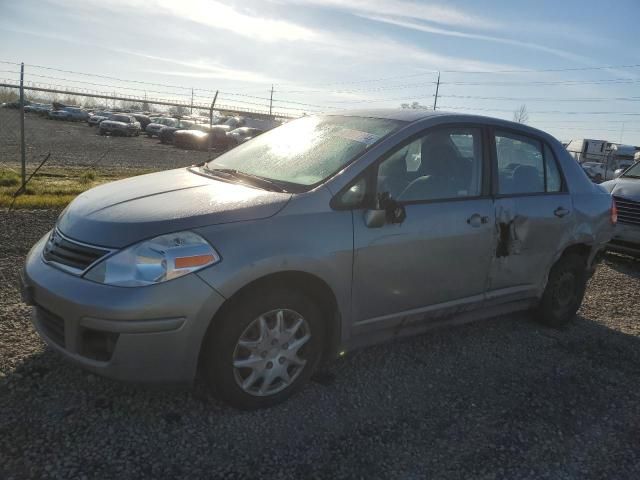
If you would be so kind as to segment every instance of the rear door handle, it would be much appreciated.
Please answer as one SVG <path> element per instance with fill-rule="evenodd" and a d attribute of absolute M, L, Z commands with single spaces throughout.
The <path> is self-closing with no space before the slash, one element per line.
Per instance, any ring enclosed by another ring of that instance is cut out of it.
<path fill-rule="evenodd" d="M 489 217 L 487 216 L 482 216 L 476 213 L 467 219 L 467 223 L 473 227 L 478 227 L 489 222 Z"/>
<path fill-rule="evenodd" d="M 559 207 L 554 211 L 554 215 L 561 218 L 569 214 L 570 212 L 571 211 L 563 207 Z"/>

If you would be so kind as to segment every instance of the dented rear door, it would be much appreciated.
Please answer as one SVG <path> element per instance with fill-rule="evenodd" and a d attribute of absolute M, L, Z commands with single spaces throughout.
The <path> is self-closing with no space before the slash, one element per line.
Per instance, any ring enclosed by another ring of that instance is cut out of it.
<path fill-rule="evenodd" d="M 492 136 L 493 142 L 495 205 L 495 235 L 496 245 L 488 281 L 488 300 L 516 300 L 538 296 L 544 283 L 547 272 L 558 250 L 566 241 L 573 213 L 571 198 L 567 191 L 555 157 L 543 140 L 516 132 L 495 129 Z"/>

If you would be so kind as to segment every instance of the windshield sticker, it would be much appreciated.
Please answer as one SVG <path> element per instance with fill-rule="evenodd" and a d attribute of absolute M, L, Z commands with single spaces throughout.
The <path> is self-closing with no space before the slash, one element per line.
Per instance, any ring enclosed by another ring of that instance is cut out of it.
<path fill-rule="evenodd" d="M 379 139 L 379 136 L 374 134 L 356 130 L 352 129 L 345 128 L 337 132 L 337 136 L 364 144 L 368 146 L 374 143 Z"/>

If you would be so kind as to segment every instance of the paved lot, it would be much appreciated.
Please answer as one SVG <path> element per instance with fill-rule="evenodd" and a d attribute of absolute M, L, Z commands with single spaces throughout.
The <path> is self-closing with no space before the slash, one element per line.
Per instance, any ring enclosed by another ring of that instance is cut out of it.
<path fill-rule="evenodd" d="M 27 148 L 27 163 L 29 167 L 35 168 L 45 155 L 52 152 L 46 166 L 61 166 L 102 168 L 167 169 L 187 166 L 205 161 L 210 155 L 206 152 L 188 151 L 161 144 L 157 138 L 150 139 L 143 135 L 136 137 L 121 137 L 101 136 L 97 134 L 97 128 L 88 126 L 86 122 L 71 122 L 47 119 L 36 114 L 25 114 L 25 136 Z M 13 165 L 20 162 L 19 110 L 2 108 L 0 112 L 0 168 L 3 163 Z"/>
<path fill-rule="evenodd" d="M 56 215 L 52 211 L 0 213 L 0 478 L 337 478 L 542 478 L 565 479 L 640 478 L 640 314 L 638 310 L 640 263 L 610 255 L 591 281 L 580 318 L 563 332 L 542 328 L 522 314 L 435 332 L 355 352 L 335 362 L 296 397 L 273 409 L 249 413 L 236 411 L 210 398 L 201 383 L 190 390 L 149 389 L 99 378 L 69 365 L 43 346 L 28 322 L 28 308 L 21 304 L 12 284 L 29 246 L 53 224 Z"/>

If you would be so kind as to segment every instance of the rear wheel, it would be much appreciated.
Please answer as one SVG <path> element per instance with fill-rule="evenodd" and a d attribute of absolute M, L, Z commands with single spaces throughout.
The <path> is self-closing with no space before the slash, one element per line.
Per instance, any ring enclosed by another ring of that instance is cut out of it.
<path fill-rule="evenodd" d="M 312 300 L 302 293 L 282 288 L 254 292 L 244 295 L 216 321 L 208 333 L 204 347 L 203 368 L 207 381 L 217 395 L 230 404 L 239 408 L 252 409 L 272 406 L 285 400 L 301 388 L 316 368 L 321 357 L 323 334 L 320 311 Z"/>
<path fill-rule="evenodd" d="M 573 320 L 582 302 L 584 295 L 588 278 L 584 258 L 574 254 L 570 254 L 560 258 L 552 268 L 550 272 L 547 284 L 537 311 L 537 320 L 541 323 L 556 328 L 564 326 Z"/>

